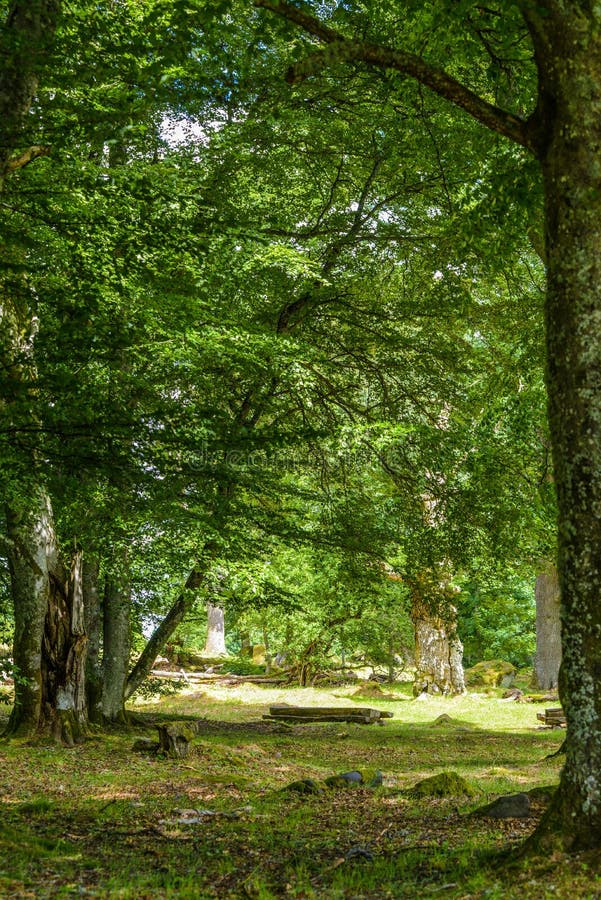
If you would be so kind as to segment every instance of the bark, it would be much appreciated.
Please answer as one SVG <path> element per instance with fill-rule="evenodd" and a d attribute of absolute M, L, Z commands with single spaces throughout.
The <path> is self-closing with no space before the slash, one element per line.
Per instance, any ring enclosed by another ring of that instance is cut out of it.
<path fill-rule="evenodd" d="M 536 651 L 534 663 L 533 686 L 541 690 L 549 690 L 557 688 L 562 654 L 561 647 L 560 595 L 557 570 L 555 566 L 549 566 L 537 576 L 535 589 L 536 607 Z"/>
<path fill-rule="evenodd" d="M 71 745 L 83 739 L 87 731 L 87 715 L 85 677 L 87 638 L 85 630 L 82 577 L 82 554 L 80 550 L 73 555 L 70 573 L 65 577 L 59 565 L 49 570 L 49 601 L 46 614 L 42 658 L 42 693 L 43 699 L 41 728 L 50 728 L 55 738 Z"/>
<path fill-rule="evenodd" d="M 14 618 L 13 654 L 15 677 L 15 700 L 8 728 L 10 734 L 30 734 L 38 728 L 42 714 L 42 647 L 45 620 L 50 595 L 49 562 L 55 562 L 56 551 L 50 502 L 45 493 L 38 493 L 30 514 L 18 514 L 13 508 L 7 511 L 8 562 L 10 571 Z"/>
<path fill-rule="evenodd" d="M 86 692 L 89 721 L 99 725 L 102 720 L 102 694 L 103 678 L 101 660 L 101 641 L 102 607 L 101 597 L 98 584 L 99 576 L 99 563 L 97 558 L 88 558 L 84 555 L 82 566 L 82 581 L 86 632 L 88 637 L 88 648 L 86 664 Z"/>
<path fill-rule="evenodd" d="M 130 626 L 131 604 L 131 591 L 127 563 L 127 559 L 122 559 L 123 565 L 119 572 L 108 575 L 105 584 L 103 611 L 103 654 L 102 665 L 103 679 L 102 702 L 102 719 L 111 722 L 125 722 L 125 690 L 129 665 L 131 631 Z"/>
<path fill-rule="evenodd" d="M 159 624 L 149 639 L 143 651 L 127 679 L 123 698 L 126 700 L 133 695 L 150 673 L 156 658 L 164 648 L 171 636 L 182 621 L 193 605 L 196 593 L 203 580 L 203 572 L 196 567 L 191 570 L 183 590 L 167 614 Z"/>
<path fill-rule="evenodd" d="M 425 692 L 433 694 L 453 695 L 465 693 L 465 687 L 462 660 L 463 648 L 454 628 L 422 607 L 418 612 L 414 610 L 413 617 L 415 632 L 415 664 L 416 670 L 413 690 L 415 695 Z"/>
<path fill-rule="evenodd" d="M 567 719 L 567 753 L 559 790 L 537 836 L 538 841 L 551 841 L 556 833 L 562 847 L 572 851 L 601 847 L 601 605 L 599 601 L 601 567 L 601 165 L 601 10 L 596 6 L 569 2 L 546 4 L 545 16 L 532 12 L 529 19 L 536 50 L 541 84 L 539 106 L 542 169 L 544 178 L 548 283 L 546 314 L 549 411 L 559 512 L 559 574 L 563 644 L 560 695 Z"/>
<path fill-rule="evenodd" d="M 225 643 L 225 616 L 223 607 L 208 602 L 207 607 L 207 615 L 208 631 L 203 654 L 212 657 L 227 656 L 228 654 Z"/>

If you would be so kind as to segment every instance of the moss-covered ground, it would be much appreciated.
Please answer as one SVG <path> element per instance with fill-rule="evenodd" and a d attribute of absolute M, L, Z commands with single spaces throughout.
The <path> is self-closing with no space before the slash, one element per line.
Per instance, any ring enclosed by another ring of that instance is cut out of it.
<path fill-rule="evenodd" d="M 0 897 L 227 898 L 290 898 L 481 897 L 494 898 L 601 897 L 601 878 L 595 857 L 521 859 L 517 850 L 536 825 L 544 806 L 535 801 L 530 818 L 498 820 L 470 817 L 472 811 L 495 797 L 556 783 L 562 758 L 546 759 L 562 743 L 563 731 L 540 730 L 536 717 L 541 705 L 501 701 L 500 691 L 454 699 L 412 700 L 405 687 L 384 688 L 394 699 L 351 699 L 355 688 L 292 690 L 245 685 L 213 686 L 178 696 L 136 704 L 131 708 L 138 721 L 131 729 L 92 733 L 89 740 L 71 751 L 46 742 L 0 744 Z M 395 713 L 383 726 L 324 724 L 275 728 L 260 718 L 275 701 L 310 705 L 372 705 Z M 180 761 L 131 752 L 136 737 L 155 737 L 157 720 L 184 717 L 207 718 L 186 759 Z M 309 796 L 281 789 L 303 777 L 318 780 L 352 769 L 380 769 L 385 777 L 382 788 L 348 787 Z M 422 778 L 444 771 L 455 771 L 474 788 L 475 796 L 419 797 L 406 792 Z M 435 722 L 444 712 L 451 721 Z"/>

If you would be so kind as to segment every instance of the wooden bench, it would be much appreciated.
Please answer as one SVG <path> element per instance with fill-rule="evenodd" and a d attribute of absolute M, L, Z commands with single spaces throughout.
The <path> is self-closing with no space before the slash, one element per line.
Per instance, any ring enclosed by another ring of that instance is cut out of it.
<path fill-rule="evenodd" d="M 544 713 L 537 713 L 537 718 L 547 726 L 556 728 L 559 727 L 566 727 L 567 723 L 565 714 L 563 708 L 559 707 L 557 708 L 551 708 L 545 709 Z"/>

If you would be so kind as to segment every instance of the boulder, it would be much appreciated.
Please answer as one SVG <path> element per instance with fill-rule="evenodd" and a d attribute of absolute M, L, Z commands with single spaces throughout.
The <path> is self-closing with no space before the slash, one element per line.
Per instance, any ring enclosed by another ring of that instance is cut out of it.
<path fill-rule="evenodd" d="M 466 681 L 469 686 L 511 687 L 514 681 L 516 673 L 516 669 L 511 663 L 501 660 L 486 660 L 478 663 L 474 666 L 466 671 Z"/>

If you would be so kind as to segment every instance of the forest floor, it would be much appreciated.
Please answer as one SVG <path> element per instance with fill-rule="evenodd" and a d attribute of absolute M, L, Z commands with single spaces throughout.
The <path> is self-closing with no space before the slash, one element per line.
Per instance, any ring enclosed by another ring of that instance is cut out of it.
<path fill-rule="evenodd" d="M 491 898 L 601 897 L 601 868 L 592 856 L 521 859 L 517 851 L 536 825 L 543 808 L 535 803 L 528 819 L 472 818 L 472 811 L 497 797 L 557 783 L 562 758 L 545 759 L 563 742 L 563 730 L 541 730 L 535 716 L 541 704 L 503 702 L 498 691 L 452 699 L 411 700 L 408 685 L 382 688 L 396 699 L 368 701 L 352 697 L 357 688 L 290 689 L 245 685 L 203 687 L 199 690 L 133 704 L 137 723 L 132 728 L 93 733 L 87 742 L 71 750 L 44 741 L 0 743 L 0 896 L 8 898 L 82 897 L 147 898 L 411 898 L 420 897 Z M 271 702 L 304 705 L 372 706 L 395 713 L 384 725 L 331 724 L 279 726 L 261 720 Z M 131 751 L 136 738 L 156 736 L 156 722 L 207 717 L 185 760 L 174 760 Z M 348 787 L 308 796 L 281 788 L 301 778 L 321 779 L 353 769 L 380 769 L 385 779 L 382 788 Z M 404 793 L 424 777 L 451 770 L 466 778 L 476 793 L 473 797 L 417 798 Z M 444 712 L 452 719 L 444 724 L 434 722 Z M 0 706 L 0 720 L 10 711 Z"/>

